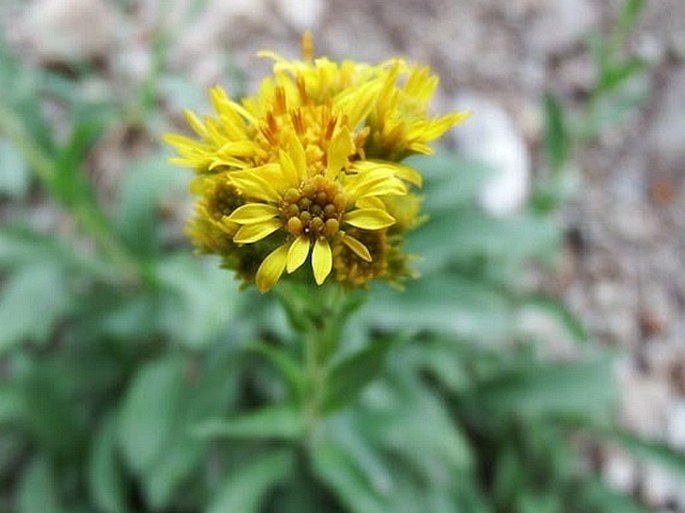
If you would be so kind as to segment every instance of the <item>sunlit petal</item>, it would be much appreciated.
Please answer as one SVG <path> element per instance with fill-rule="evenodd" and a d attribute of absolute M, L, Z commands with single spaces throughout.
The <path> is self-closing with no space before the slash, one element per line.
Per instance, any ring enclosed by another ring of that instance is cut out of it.
<path fill-rule="evenodd" d="M 312 267 L 315 281 L 319 286 L 326 280 L 332 269 L 332 252 L 329 242 L 324 238 L 320 238 L 316 240 L 312 253 Z"/>
<path fill-rule="evenodd" d="M 275 285 L 281 276 L 285 268 L 287 259 L 288 249 L 287 245 L 281 245 L 266 257 L 259 267 L 256 274 L 255 281 L 257 288 L 261 293 L 265 293 Z"/>
<path fill-rule="evenodd" d="M 310 238 L 302 234 L 292 242 L 289 249 L 287 263 L 287 272 L 291 273 L 298 269 L 305 261 L 309 253 L 310 243 Z"/>
<path fill-rule="evenodd" d="M 371 255 L 367 247 L 361 242 L 357 239 L 348 235 L 346 235 L 340 240 L 358 256 L 362 259 L 368 262 L 372 261 Z"/>
<path fill-rule="evenodd" d="M 364 208 L 350 211 L 343 217 L 343 221 L 355 227 L 367 230 L 376 230 L 386 228 L 395 223 L 395 219 L 383 209 L 375 208 Z"/>
<path fill-rule="evenodd" d="M 263 222 L 276 217 L 279 213 L 278 209 L 272 205 L 256 203 L 248 203 L 237 208 L 228 218 L 228 220 L 241 224 L 253 224 Z"/>
<path fill-rule="evenodd" d="M 251 244 L 263 239 L 280 228 L 282 226 L 282 222 L 276 219 L 272 219 L 260 223 L 243 225 L 238 231 L 233 238 L 234 242 L 241 244 Z"/>

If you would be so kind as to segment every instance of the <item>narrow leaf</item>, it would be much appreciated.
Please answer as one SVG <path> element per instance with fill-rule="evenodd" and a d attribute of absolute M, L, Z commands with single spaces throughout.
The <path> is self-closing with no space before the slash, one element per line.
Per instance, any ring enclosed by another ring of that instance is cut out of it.
<path fill-rule="evenodd" d="M 551 169 L 556 170 L 561 169 L 568 159 L 569 148 L 570 144 L 563 107 L 554 95 L 547 93 L 544 99 L 545 125 L 544 139 L 547 162 Z"/>
<path fill-rule="evenodd" d="M 397 342 L 397 338 L 387 337 L 373 342 L 367 347 L 348 357 L 333 368 L 328 378 L 322 408 L 323 412 L 331 412 L 355 400 L 364 388 L 381 372 L 388 350 Z"/>
<path fill-rule="evenodd" d="M 117 460 L 116 424 L 111 416 L 104 423 L 95 437 L 91 451 L 90 462 L 88 469 L 88 483 L 93 500 L 100 510 L 106 513 L 122 513 L 128 510 L 126 506 L 125 488 L 120 466 Z"/>
<path fill-rule="evenodd" d="M 264 439 L 273 439 L 296 440 L 300 439 L 304 432 L 305 426 L 304 418 L 301 412 L 290 406 L 269 406 L 253 412 L 224 419 L 211 420 L 197 426 L 193 431 L 195 435 L 201 438 L 224 438 L 253 440 Z"/>
<path fill-rule="evenodd" d="M 292 454 L 288 451 L 281 450 L 254 457 L 252 461 L 243 467 L 234 469 L 221 487 L 217 495 L 212 501 L 205 513 L 258 513 L 262 502 L 267 493 L 280 481 L 289 476 L 293 466 Z"/>

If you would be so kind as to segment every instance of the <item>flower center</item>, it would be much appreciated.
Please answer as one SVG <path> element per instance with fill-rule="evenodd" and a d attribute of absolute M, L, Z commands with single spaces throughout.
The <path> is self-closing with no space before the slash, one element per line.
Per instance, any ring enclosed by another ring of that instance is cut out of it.
<path fill-rule="evenodd" d="M 312 239 L 324 236 L 331 237 L 338 233 L 342 219 L 349 202 L 349 196 L 339 184 L 321 175 L 317 175 L 306 180 L 297 188 L 290 188 L 283 193 L 280 209 L 285 221 L 286 228 L 291 235 L 297 237 L 303 234 L 309 235 Z"/>

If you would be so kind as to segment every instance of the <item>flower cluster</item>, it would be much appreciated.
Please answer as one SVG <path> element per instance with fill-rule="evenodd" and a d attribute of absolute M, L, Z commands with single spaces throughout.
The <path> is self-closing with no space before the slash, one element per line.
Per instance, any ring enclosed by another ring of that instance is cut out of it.
<path fill-rule="evenodd" d="M 418 223 L 419 202 L 414 190 L 422 185 L 422 177 L 416 170 L 400 163 L 407 155 L 432 153 L 429 144 L 467 116 L 461 112 L 430 118 L 426 109 L 439 80 L 428 69 L 395 59 L 374 66 L 350 61 L 337 63 L 325 58 L 312 58 L 311 38 L 308 34 L 303 37 L 303 60 L 290 61 L 268 51 L 259 54 L 274 59 L 273 76 L 263 80 L 257 94 L 236 103 L 218 86 L 210 92 L 215 115 L 200 119 L 188 110 L 185 115 L 197 138 L 168 134 L 165 139 L 179 154 L 172 162 L 195 169 L 197 176 L 190 189 L 200 197 L 188 230 L 200 251 L 221 255 L 225 267 L 235 270 L 247 282 L 254 282 L 262 293 L 274 286 L 285 272 L 294 273 L 310 260 L 311 275 L 304 271 L 295 274 L 301 279 L 313 279 L 319 286 L 331 276 L 347 285 L 358 286 L 377 278 L 396 282 L 411 274 L 401 247 L 406 233 Z"/>

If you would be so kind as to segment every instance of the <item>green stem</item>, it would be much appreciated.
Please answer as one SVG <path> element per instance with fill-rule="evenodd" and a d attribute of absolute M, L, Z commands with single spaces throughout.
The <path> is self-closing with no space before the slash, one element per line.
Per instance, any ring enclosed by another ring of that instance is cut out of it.
<path fill-rule="evenodd" d="M 84 231 L 88 233 L 96 242 L 103 252 L 107 259 L 119 267 L 125 276 L 132 281 L 147 280 L 147 275 L 141 267 L 138 261 L 118 239 L 114 236 L 106 218 L 99 208 L 88 195 L 77 194 L 74 201 L 61 201 L 63 205 Z M 0 134 L 4 135 L 22 154 L 26 161 L 46 188 L 51 190 L 59 175 L 59 171 L 54 162 L 26 133 L 19 119 L 8 109 L 0 103 Z"/>
<path fill-rule="evenodd" d="M 294 284 L 281 284 L 279 296 L 286 310 L 293 329 L 301 334 L 303 345 L 303 365 L 307 380 L 307 385 L 303 399 L 303 413 L 306 417 L 308 442 L 314 438 L 322 416 L 322 407 L 326 394 L 328 375 L 331 360 L 336 354 L 339 348 L 341 331 L 347 316 L 351 310 L 350 298 L 339 284 L 328 283 L 320 287 Z"/>

